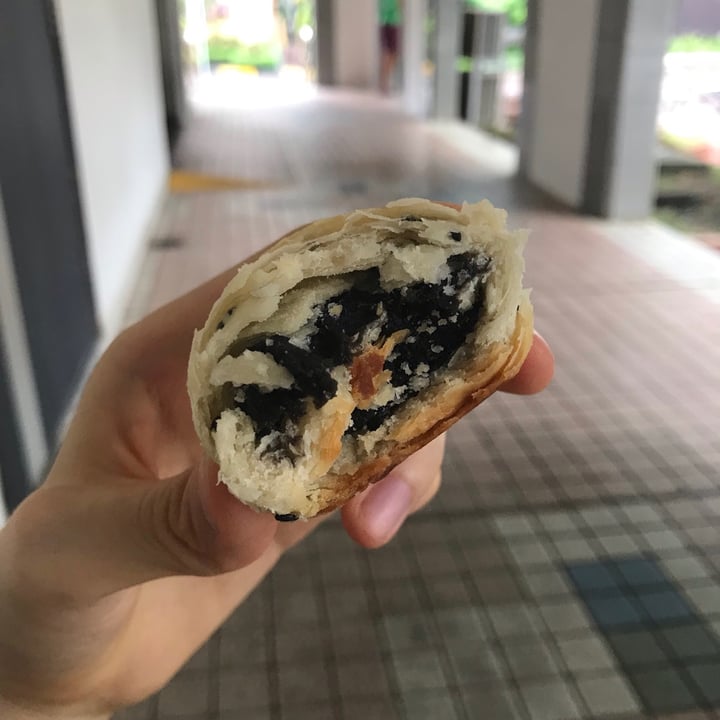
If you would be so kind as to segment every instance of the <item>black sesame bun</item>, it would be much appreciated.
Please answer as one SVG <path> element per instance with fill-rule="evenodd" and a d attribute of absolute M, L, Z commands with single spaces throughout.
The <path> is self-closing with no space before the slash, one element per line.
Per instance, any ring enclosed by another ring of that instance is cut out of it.
<path fill-rule="evenodd" d="M 377 208 L 317 221 L 281 239 L 238 271 L 214 306 L 205 327 L 195 334 L 189 365 L 188 384 L 195 426 L 203 447 L 220 464 L 220 478 L 241 501 L 284 519 L 308 518 L 336 508 L 442 432 L 519 371 L 532 343 L 532 312 L 528 292 L 522 289 L 524 233 L 510 233 L 505 226 L 506 214 L 486 201 L 456 209 L 425 200 L 405 199 Z"/>

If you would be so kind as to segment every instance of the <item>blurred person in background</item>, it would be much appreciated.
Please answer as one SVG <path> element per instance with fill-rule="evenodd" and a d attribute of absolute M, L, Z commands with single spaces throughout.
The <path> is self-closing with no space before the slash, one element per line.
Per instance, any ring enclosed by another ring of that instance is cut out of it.
<path fill-rule="evenodd" d="M 397 63 L 400 41 L 400 34 L 402 22 L 402 5 L 401 0 L 378 0 L 381 57 L 380 70 L 380 90 L 385 96 L 390 93 L 393 75 Z"/>

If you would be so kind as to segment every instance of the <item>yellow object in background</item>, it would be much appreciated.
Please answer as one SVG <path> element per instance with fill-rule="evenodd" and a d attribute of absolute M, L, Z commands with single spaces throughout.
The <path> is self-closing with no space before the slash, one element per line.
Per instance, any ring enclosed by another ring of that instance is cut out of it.
<path fill-rule="evenodd" d="M 209 175 L 190 171 L 174 170 L 169 177 L 169 188 L 171 193 L 182 193 L 207 192 L 229 190 L 242 190 L 263 189 L 272 187 L 275 185 L 267 181 L 238 178 L 232 178 Z"/>

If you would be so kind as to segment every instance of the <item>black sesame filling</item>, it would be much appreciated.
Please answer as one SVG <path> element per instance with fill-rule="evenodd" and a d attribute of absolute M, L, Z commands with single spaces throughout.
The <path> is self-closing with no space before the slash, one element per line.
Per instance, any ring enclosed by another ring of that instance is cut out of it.
<path fill-rule="evenodd" d="M 294 377 L 292 388 L 265 390 L 256 385 L 243 385 L 234 393 L 234 406 L 248 415 L 254 427 L 256 444 L 264 443 L 263 452 L 292 460 L 299 454 L 294 445 L 297 441 L 299 422 L 311 407 L 320 408 L 336 394 L 337 383 L 330 373 L 339 365 L 349 366 L 354 358 L 371 344 L 378 346 L 400 329 L 408 333 L 395 346 L 385 361 L 384 368 L 390 371 L 395 397 L 385 405 L 354 411 L 347 434 L 355 436 L 378 429 L 397 408 L 430 384 L 432 374 L 446 366 L 462 346 L 481 318 L 485 305 L 484 283 L 478 280 L 489 269 L 490 262 L 486 257 L 473 253 L 451 255 L 447 260 L 448 272 L 440 283 L 417 282 L 389 291 L 382 289 L 378 268 L 354 274 L 352 287 L 316 307 L 313 326 L 303 342 L 275 334 L 256 337 L 244 349 L 267 353 Z"/>

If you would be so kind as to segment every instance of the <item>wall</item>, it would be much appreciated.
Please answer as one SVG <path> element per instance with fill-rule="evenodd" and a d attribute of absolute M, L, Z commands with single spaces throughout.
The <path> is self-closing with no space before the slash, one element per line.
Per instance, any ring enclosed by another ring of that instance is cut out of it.
<path fill-rule="evenodd" d="M 155 4 L 153 0 L 95 0 L 88 2 L 73 0 L 55 0 L 65 69 L 93 287 L 101 330 L 106 336 L 114 333 L 120 325 L 123 308 L 143 254 L 145 241 L 164 192 L 169 166 Z"/>
<path fill-rule="evenodd" d="M 574 206 L 580 204 L 584 183 L 586 146 L 588 134 L 598 0 L 546 0 L 537 6 L 536 66 L 534 80 L 536 94 L 532 119 L 534 136 L 542 140 L 533 142 L 527 162 L 527 172 L 530 180 L 562 201 Z"/>
<path fill-rule="evenodd" d="M 378 87 L 379 69 L 379 33 L 376 0 L 334 0 L 332 10 L 333 32 L 333 56 L 334 66 L 333 81 L 335 85 L 366 89 L 374 89 Z"/>

